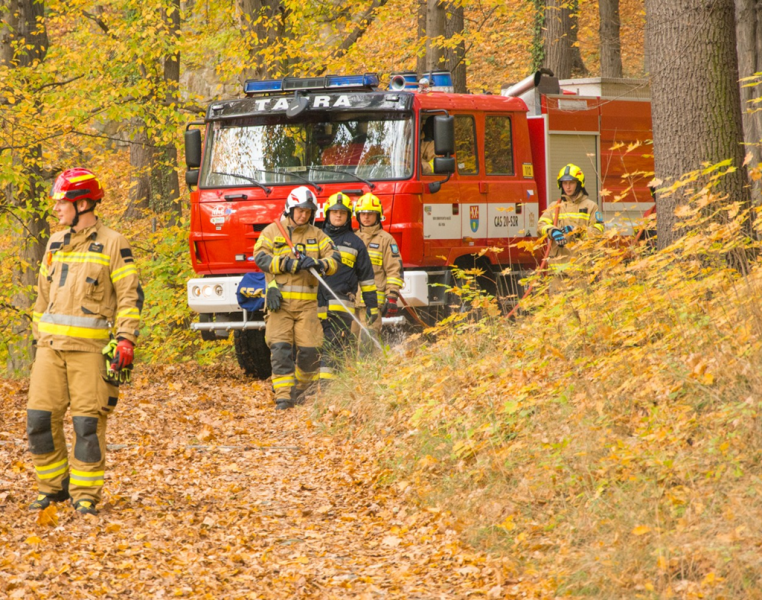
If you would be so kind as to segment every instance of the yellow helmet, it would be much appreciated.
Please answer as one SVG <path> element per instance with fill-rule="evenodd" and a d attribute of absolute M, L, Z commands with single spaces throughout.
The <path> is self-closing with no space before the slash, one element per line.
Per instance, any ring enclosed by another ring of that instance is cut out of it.
<path fill-rule="evenodd" d="M 352 211 L 352 201 L 347 195 L 341 192 L 339 192 L 330 196 L 326 202 L 324 208 L 324 212 L 326 213 L 333 210 L 342 210 L 347 212 L 351 217 Z"/>
<path fill-rule="evenodd" d="M 583 171 L 576 165 L 569 163 L 560 169 L 557 180 L 559 189 L 562 189 L 562 181 L 579 181 L 580 187 L 584 188 L 585 184 L 585 177 Z"/>
<path fill-rule="evenodd" d="M 381 202 L 378 197 L 371 193 L 367 193 L 360 197 L 355 206 L 355 214 L 358 215 L 361 213 L 377 213 L 379 216 L 378 222 L 383 221 L 383 208 Z"/>

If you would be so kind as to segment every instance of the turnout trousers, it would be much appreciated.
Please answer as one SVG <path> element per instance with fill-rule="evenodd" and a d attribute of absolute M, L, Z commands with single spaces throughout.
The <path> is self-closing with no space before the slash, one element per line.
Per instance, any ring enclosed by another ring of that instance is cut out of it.
<path fill-rule="evenodd" d="M 100 501 L 105 469 L 107 416 L 115 410 L 118 399 L 118 388 L 107 381 L 105 359 L 101 353 L 78 351 L 55 350 L 43 347 L 38 349 L 31 373 L 27 411 L 27 434 L 40 494 L 56 494 L 68 485 L 72 501 L 85 500 Z M 68 408 L 71 412 L 74 434 L 73 454 L 69 456 L 62 422 Z"/>
<path fill-rule="evenodd" d="M 328 310 L 321 321 L 323 329 L 324 341 L 320 367 L 320 377 L 321 385 L 333 379 L 336 373 L 352 352 L 356 350 L 356 339 L 352 332 L 353 319 L 350 314 L 345 311 L 334 311 Z"/>
<path fill-rule="evenodd" d="M 276 312 L 272 312 L 267 315 L 265 334 L 266 341 L 271 351 L 272 383 L 275 394 L 274 402 L 285 401 L 292 401 L 301 393 L 318 380 L 320 361 L 320 348 L 323 342 L 323 332 L 317 314 L 316 302 L 307 304 L 298 310 L 292 310 L 287 306 L 283 306 Z M 297 358 L 294 362 L 294 351 Z"/>

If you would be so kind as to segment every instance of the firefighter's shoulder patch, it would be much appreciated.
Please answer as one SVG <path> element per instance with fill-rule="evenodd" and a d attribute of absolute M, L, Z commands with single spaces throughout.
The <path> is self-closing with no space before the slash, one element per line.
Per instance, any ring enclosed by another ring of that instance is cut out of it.
<path fill-rule="evenodd" d="M 309 244 L 316 244 L 317 242 L 316 238 L 309 238 L 306 243 Z"/>
<path fill-rule="evenodd" d="M 602 215 L 600 211 L 596 211 L 595 216 L 596 221 L 600 223 L 602 223 L 603 222 Z"/>
<path fill-rule="evenodd" d="M 399 250 L 398 246 L 394 243 L 391 244 L 391 249 L 393 254 L 399 254 Z"/>
<path fill-rule="evenodd" d="M 378 249 L 380 247 L 378 243 L 370 243 L 369 246 L 371 248 Z"/>
<path fill-rule="evenodd" d="M 91 252 L 100 253 L 102 252 L 104 247 L 102 243 L 91 243 L 89 247 L 89 251 Z"/>

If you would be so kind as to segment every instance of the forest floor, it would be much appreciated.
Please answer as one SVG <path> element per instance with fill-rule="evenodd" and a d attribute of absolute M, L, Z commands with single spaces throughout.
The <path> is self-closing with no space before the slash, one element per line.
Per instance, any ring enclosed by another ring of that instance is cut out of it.
<path fill-rule="evenodd" d="M 25 435 L 26 381 L 0 380 L 0 598 L 86 598 L 119 596 L 140 598 L 172 596 L 220 598 L 457 598 L 552 597 L 552 586 L 532 576 L 521 578 L 506 559 L 495 558 L 469 548 L 447 514 L 415 505 L 403 482 L 387 485 L 372 448 L 331 436 L 322 425 L 312 422 L 309 404 L 284 413 L 274 411 L 268 383 L 244 378 L 234 366 L 200 367 L 195 366 L 139 367 L 132 385 L 125 387 L 108 430 L 109 453 L 103 502 L 98 517 L 79 517 L 67 502 L 43 513 L 27 512 L 26 505 L 34 498 L 35 483 Z"/>

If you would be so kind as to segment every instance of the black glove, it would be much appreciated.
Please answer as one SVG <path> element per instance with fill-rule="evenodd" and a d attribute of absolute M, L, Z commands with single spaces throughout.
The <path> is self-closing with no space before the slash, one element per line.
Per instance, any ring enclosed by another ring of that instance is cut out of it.
<path fill-rule="evenodd" d="M 557 245 L 557 246 L 562 247 L 566 245 L 567 240 L 564 234 L 560 229 L 556 228 L 552 228 L 549 233 L 550 236 Z"/>
<path fill-rule="evenodd" d="M 366 319 L 368 325 L 373 325 L 379 316 L 379 312 L 377 308 L 366 307 Z"/>
<path fill-rule="evenodd" d="M 393 317 L 397 315 L 399 308 L 397 304 L 397 296 L 393 295 L 387 295 L 386 300 L 384 304 L 381 309 L 381 313 L 383 317 Z"/>
<path fill-rule="evenodd" d="M 266 298 L 266 306 L 268 311 L 272 312 L 276 312 L 280 309 L 283 296 L 277 286 L 267 287 Z"/>
<path fill-rule="evenodd" d="M 296 273 L 299 268 L 299 259 L 288 256 L 281 257 L 280 268 L 281 272 L 286 273 Z"/>
<path fill-rule="evenodd" d="M 320 268 L 318 262 L 313 259 L 312 257 L 304 255 L 299 258 L 299 265 L 297 270 L 309 270 L 310 268 L 314 268 L 320 272 Z"/>

